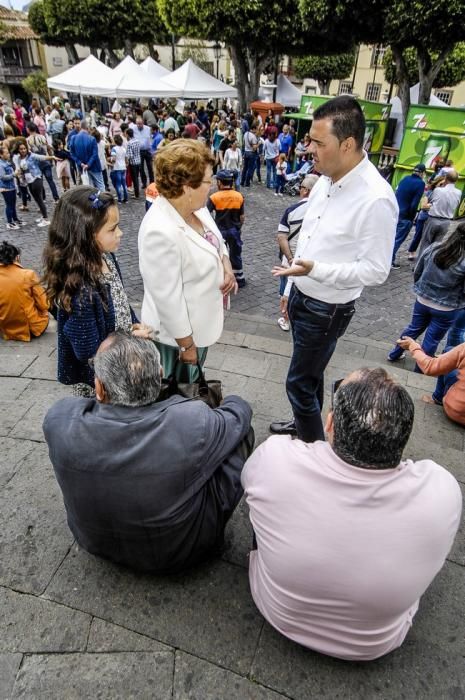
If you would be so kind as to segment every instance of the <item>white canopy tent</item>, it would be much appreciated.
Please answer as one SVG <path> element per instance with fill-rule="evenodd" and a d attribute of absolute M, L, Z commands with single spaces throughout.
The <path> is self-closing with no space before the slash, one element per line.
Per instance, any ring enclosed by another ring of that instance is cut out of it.
<path fill-rule="evenodd" d="M 197 98 L 215 98 L 237 97 L 237 89 L 215 78 L 200 68 L 189 58 L 184 64 L 167 76 L 160 80 L 167 88 L 173 88 L 177 97 L 194 99 Z"/>
<path fill-rule="evenodd" d="M 80 93 L 82 102 L 82 95 L 90 95 L 101 94 L 100 90 L 106 90 L 113 80 L 113 70 L 100 61 L 93 55 L 89 55 L 87 58 L 60 74 L 46 80 L 49 88 L 67 92 Z"/>
<path fill-rule="evenodd" d="M 404 129 L 401 101 L 399 97 L 393 97 L 390 102 L 392 106 L 391 109 L 390 117 L 397 119 L 397 123 L 393 141 L 393 148 L 400 148 L 402 140 Z M 410 101 L 411 105 L 417 105 L 419 96 L 419 83 L 418 83 L 410 88 Z M 434 106 L 447 107 L 450 106 L 431 93 L 429 105 Z M 418 108 L 422 108 L 420 104 Z"/>
<path fill-rule="evenodd" d="M 171 71 L 166 68 L 159 63 L 155 61 L 152 57 L 148 56 L 139 66 L 147 74 L 156 78 L 161 78 L 170 75 Z"/>
<path fill-rule="evenodd" d="M 127 98 L 154 97 L 167 97 L 176 96 L 176 91 L 169 86 L 162 83 L 161 78 L 149 73 L 145 70 L 130 56 L 126 56 L 111 72 L 113 77 L 106 88 L 93 94 L 102 96 L 123 97 Z"/>
<path fill-rule="evenodd" d="M 293 85 L 285 75 L 279 74 L 277 79 L 276 88 L 276 102 L 288 107 L 300 107 L 302 93 Z M 260 99 L 265 98 L 265 91 L 260 87 L 259 94 Z"/>

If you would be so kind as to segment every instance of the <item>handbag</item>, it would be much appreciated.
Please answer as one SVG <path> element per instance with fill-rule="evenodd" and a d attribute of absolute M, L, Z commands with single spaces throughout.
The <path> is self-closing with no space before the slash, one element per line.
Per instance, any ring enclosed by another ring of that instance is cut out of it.
<path fill-rule="evenodd" d="M 168 378 L 162 380 L 162 384 L 159 396 L 157 401 L 163 401 L 175 395 L 194 400 L 200 400 L 204 402 L 213 409 L 219 407 L 223 398 L 221 380 L 206 380 L 200 363 L 196 364 L 200 375 L 198 381 L 192 383 L 182 382 L 178 382 L 176 378 L 176 369 L 180 360 L 177 360 L 172 373 Z"/>

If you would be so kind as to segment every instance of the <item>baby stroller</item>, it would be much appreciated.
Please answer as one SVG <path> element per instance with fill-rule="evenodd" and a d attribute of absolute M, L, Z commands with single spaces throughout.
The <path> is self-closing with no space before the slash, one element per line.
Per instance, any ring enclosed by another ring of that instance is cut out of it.
<path fill-rule="evenodd" d="M 300 191 L 300 186 L 305 176 L 311 173 L 314 167 L 313 162 L 309 161 L 303 164 L 301 168 L 294 173 L 290 174 L 286 176 L 286 183 L 283 189 L 283 193 L 288 195 L 292 197 L 298 196 Z"/>

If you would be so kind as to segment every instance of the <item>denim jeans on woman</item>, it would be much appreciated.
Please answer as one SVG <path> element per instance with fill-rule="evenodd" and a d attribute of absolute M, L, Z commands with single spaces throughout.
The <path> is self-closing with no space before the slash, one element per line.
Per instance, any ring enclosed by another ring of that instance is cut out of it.
<path fill-rule="evenodd" d="M 269 188 L 274 189 L 276 185 L 276 164 L 274 159 L 266 159 L 266 187 Z"/>
<path fill-rule="evenodd" d="M 15 188 L 10 190 L 5 190 L 2 192 L 5 202 L 5 212 L 8 224 L 12 224 L 16 221 L 18 221 L 18 217 L 16 211 L 16 192 Z"/>
<path fill-rule="evenodd" d="M 461 309 L 457 314 L 454 322 L 449 331 L 443 353 L 445 353 L 451 350 L 458 345 L 465 342 L 465 309 Z M 458 379 L 458 370 L 456 369 L 450 372 L 446 375 L 439 376 L 433 395 L 433 399 L 438 403 L 442 403 L 444 396 L 450 388 Z"/>
<path fill-rule="evenodd" d="M 337 341 L 345 332 L 355 311 L 354 301 L 343 304 L 330 304 L 304 295 L 294 284 L 291 291 L 288 304 L 288 312 L 293 338 L 293 352 L 286 382 L 287 394 L 293 411 L 298 437 L 307 443 L 325 439 L 321 415 L 324 391 L 324 371 L 336 347 Z"/>
<path fill-rule="evenodd" d="M 424 331 L 425 333 L 422 344 L 422 350 L 429 356 L 434 357 L 436 351 L 439 343 L 445 335 L 454 322 L 458 314 L 458 310 L 446 311 L 435 309 L 416 300 L 413 311 L 412 319 L 408 327 L 403 330 L 399 337 L 405 336 L 417 339 Z M 391 361 L 398 360 L 405 351 L 398 345 L 395 346 L 388 356 Z M 415 371 L 422 373 L 416 364 Z"/>
<path fill-rule="evenodd" d="M 126 170 L 112 170 L 110 175 L 112 182 L 117 194 L 118 202 L 127 201 L 128 199 L 128 195 L 126 183 Z"/>

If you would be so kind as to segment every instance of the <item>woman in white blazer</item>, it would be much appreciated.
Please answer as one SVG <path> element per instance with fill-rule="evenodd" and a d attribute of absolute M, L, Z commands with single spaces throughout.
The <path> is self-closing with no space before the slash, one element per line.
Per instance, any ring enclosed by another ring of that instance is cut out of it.
<path fill-rule="evenodd" d="M 210 151 L 200 142 L 189 139 L 178 139 L 157 152 L 155 158 L 156 184 L 159 195 L 143 219 L 139 233 L 139 266 L 144 285 L 142 320 L 158 332 L 157 343 L 165 376 L 170 375 L 177 359 L 181 359 L 177 374 L 180 381 L 195 381 L 197 374 L 196 365 L 204 363 L 208 347 L 216 342 L 222 333 L 224 301 L 229 293 L 237 291 L 237 286 L 222 236 L 205 205 L 212 182 L 214 159 Z"/>

